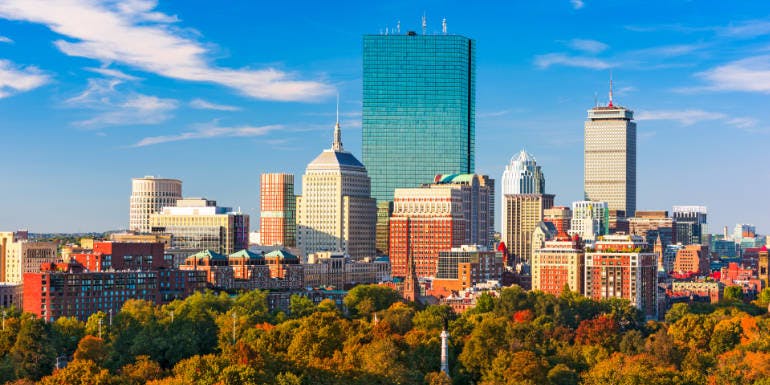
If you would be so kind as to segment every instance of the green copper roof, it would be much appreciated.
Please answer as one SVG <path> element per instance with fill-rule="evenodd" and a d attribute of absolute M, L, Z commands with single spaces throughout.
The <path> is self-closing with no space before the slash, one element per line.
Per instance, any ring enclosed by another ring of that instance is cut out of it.
<path fill-rule="evenodd" d="M 265 255 L 265 257 L 278 257 L 282 259 L 288 260 L 293 259 L 298 259 L 298 257 L 284 250 L 278 249 L 280 250 L 275 250 Z"/>
<path fill-rule="evenodd" d="M 229 255 L 228 258 L 239 258 L 258 259 L 264 259 L 262 255 L 244 249 Z"/>
<path fill-rule="evenodd" d="M 441 179 L 437 182 L 440 184 L 447 183 L 468 183 L 472 182 L 473 178 L 474 178 L 475 174 L 469 173 L 459 173 L 455 174 L 442 175 Z"/>
<path fill-rule="evenodd" d="M 226 260 L 227 258 L 225 255 L 214 252 L 210 250 L 204 250 L 191 256 L 191 257 L 198 259 L 223 260 Z"/>

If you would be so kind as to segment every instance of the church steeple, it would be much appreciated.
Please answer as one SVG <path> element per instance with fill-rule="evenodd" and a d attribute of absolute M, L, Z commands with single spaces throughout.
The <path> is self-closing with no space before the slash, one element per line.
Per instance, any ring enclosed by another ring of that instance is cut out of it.
<path fill-rule="evenodd" d="M 334 136 L 332 150 L 336 152 L 340 152 L 344 151 L 344 150 L 341 138 L 341 130 L 339 122 L 339 93 L 337 97 L 336 122 L 334 132 Z"/>

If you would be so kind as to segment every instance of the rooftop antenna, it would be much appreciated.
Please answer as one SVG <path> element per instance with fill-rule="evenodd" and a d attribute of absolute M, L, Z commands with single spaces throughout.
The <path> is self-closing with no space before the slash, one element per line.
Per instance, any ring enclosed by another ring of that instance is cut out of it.
<path fill-rule="evenodd" d="M 598 93 L 596 92 L 594 92 L 594 107 L 598 107 Z"/>
<path fill-rule="evenodd" d="M 424 13 L 422 17 L 422 30 L 424 36 L 426 33 L 427 24 L 425 12 Z"/>
<path fill-rule="evenodd" d="M 341 138 L 341 130 L 339 122 L 339 92 L 337 95 L 336 122 L 334 132 L 334 138 L 332 148 L 333 151 L 338 152 L 344 151 Z"/>
<path fill-rule="evenodd" d="M 613 107 L 613 85 L 612 74 L 612 70 L 610 70 L 610 79 L 609 98 L 609 103 L 608 107 Z"/>
<path fill-rule="evenodd" d="M 400 19 L 397 23 L 397 33 L 400 34 Z"/>
<path fill-rule="evenodd" d="M 447 22 L 446 18 L 443 18 L 442 23 L 442 32 L 445 36 L 447 33 Z"/>
<path fill-rule="evenodd" d="M 385 35 L 388 35 L 388 27 L 386 27 L 385 30 Z"/>

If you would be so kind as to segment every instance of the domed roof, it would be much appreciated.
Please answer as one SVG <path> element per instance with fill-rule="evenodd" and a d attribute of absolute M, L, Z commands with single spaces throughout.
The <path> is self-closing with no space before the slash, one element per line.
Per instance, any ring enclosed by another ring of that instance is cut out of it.
<path fill-rule="evenodd" d="M 536 162 L 535 158 L 530 154 L 523 149 L 520 152 L 511 159 L 511 163 L 516 162 L 520 162 L 524 163 L 529 162 Z"/>

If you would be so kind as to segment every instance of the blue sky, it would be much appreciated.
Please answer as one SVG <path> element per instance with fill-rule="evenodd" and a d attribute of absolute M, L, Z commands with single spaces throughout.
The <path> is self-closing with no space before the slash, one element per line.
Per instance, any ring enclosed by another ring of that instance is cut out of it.
<path fill-rule="evenodd" d="M 739 223 L 754 223 L 762 233 L 770 229 L 770 154 L 770 113 L 767 102 L 770 91 L 770 6 L 764 2 L 618 1 L 567 0 L 530 2 L 395 1 L 391 2 L 269 2 L 235 1 L 215 4 L 208 1 L 157 2 L 150 0 L 111 1 L 61 0 L 52 5 L 38 0 L 0 0 L 0 163 L 5 174 L 0 179 L 0 229 L 28 228 L 32 231 L 99 231 L 127 227 L 131 176 L 156 175 L 183 179 L 184 195 L 214 198 L 222 205 L 240 207 L 257 222 L 259 173 L 289 171 L 300 179 L 306 164 L 331 143 L 336 93 L 340 92 L 344 147 L 361 157 L 361 35 L 394 28 L 399 20 L 402 30 L 418 30 L 421 14 L 427 14 L 429 34 L 440 31 L 442 18 L 447 17 L 448 30 L 477 40 L 477 172 L 499 178 L 509 158 L 523 148 L 534 154 L 546 174 L 548 192 L 556 194 L 557 203 L 567 204 L 582 197 L 582 143 L 584 119 L 595 98 L 605 103 L 610 68 L 615 80 L 615 102 L 635 110 L 638 126 L 638 209 L 671 209 L 672 204 L 708 205 L 712 232 Z"/>

